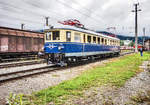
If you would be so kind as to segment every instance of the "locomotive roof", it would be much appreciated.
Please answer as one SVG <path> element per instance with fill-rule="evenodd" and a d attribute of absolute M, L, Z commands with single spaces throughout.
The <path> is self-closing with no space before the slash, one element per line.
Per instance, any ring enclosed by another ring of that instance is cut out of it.
<path fill-rule="evenodd" d="M 60 25 L 53 28 L 54 29 L 59 29 L 72 30 L 86 33 L 91 34 L 97 35 L 108 38 L 112 39 L 119 40 L 118 38 L 107 36 L 103 34 L 98 33 L 93 31 L 80 28 L 74 27 L 75 26 L 64 25 Z"/>

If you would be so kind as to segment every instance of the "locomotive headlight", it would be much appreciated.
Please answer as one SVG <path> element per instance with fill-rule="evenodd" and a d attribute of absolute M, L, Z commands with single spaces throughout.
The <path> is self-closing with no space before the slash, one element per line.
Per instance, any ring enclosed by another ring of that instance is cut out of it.
<path fill-rule="evenodd" d="M 64 47 L 65 46 L 60 46 L 59 45 L 58 50 L 62 50 Z"/>

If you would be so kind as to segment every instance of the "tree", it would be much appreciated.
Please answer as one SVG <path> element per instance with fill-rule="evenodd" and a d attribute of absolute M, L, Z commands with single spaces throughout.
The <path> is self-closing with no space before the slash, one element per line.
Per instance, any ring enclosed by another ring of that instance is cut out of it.
<path fill-rule="evenodd" d="M 124 41 L 122 40 L 120 40 L 120 46 L 124 46 Z"/>
<path fill-rule="evenodd" d="M 132 47 L 134 46 L 134 42 L 133 41 L 128 45 Z"/>

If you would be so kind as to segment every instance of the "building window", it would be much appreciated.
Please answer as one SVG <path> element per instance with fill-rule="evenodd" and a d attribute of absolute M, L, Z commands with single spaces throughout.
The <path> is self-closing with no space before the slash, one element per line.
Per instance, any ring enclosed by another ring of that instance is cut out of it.
<path fill-rule="evenodd" d="M 96 37 L 93 37 L 93 43 L 96 43 Z"/>
<path fill-rule="evenodd" d="M 74 41 L 77 42 L 81 42 L 81 35 L 79 33 L 75 33 L 74 37 Z"/>
<path fill-rule="evenodd" d="M 91 43 L 91 36 L 88 36 L 88 43 Z"/>
<path fill-rule="evenodd" d="M 53 40 L 60 40 L 60 34 L 59 33 L 61 32 L 57 31 L 54 31 L 52 32 L 53 36 Z"/>
<path fill-rule="evenodd" d="M 46 35 L 46 40 L 51 40 L 51 32 L 47 32 Z"/>
<path fill-rule="evenodd" d="M 72 32 L 68 31 L 66 33 L 66 40 L 67 42 L 71 42 L 71 33 Z"/>

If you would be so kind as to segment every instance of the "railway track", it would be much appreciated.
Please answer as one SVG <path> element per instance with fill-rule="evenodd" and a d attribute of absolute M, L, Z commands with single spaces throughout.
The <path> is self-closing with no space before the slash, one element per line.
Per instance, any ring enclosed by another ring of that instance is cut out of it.
<path fill-rule="evenodd" d="M 69 68 L 67 67 L 57 67 L 53 65 L 49 66 L 45 66 L 37 68 L 23 70 L 11 72 L 5 73 L 0 74 L 0 83 L 13 80 L 16 79 L 17 79 L 30 76 L 39 74 L 53 71 L 60 70 L 65 68 Z M 79 64 L 76 64 L 68 67 L 72 67 L 84 65 L 85 63 L 81 62 L 81 64 L 77 65 Z M 126 53 L 120 54 L 120 56 L 125 56 L 123 55 L 134 53 L 132 52 L 128 52 Z M 86 64 L 89 63 L 90 63 L 92 62 L 87 62 Z"/>
<path fill-rule="evenodd" d="M 21 70 L 19 71 L 6 73 L 0 74 L 0 81 L 1 83 L 4 82 L 12 80 L 17 79 L 24 77 L 25 77 L 38 74 L 44 73 L 57 70 L 62 69 L 64 68 L 61 68 L 53 66 L 44 66 L 46 67 L 42 67 L 31 69 Z"/>
<path fill-rule="evenodd" d="M 9 57 L 11 58 L 0 59 L 0 63 L 11 62 L 19 61 L 26 60 L 34 60 L 38 58 L 36 55 L 31 55 L 29 56 L 16 57 L 13 58 Z"/>
<path fill-rule="evenodd" d="M 35 60 L 23 61 L 15 62 L 1 63 L 0 65 L 0 69 L 3 68 L 14 67 L 21 66 L 30 65 L 44 63 L 46 61 L 42 59 L 43 60 Z"/>

